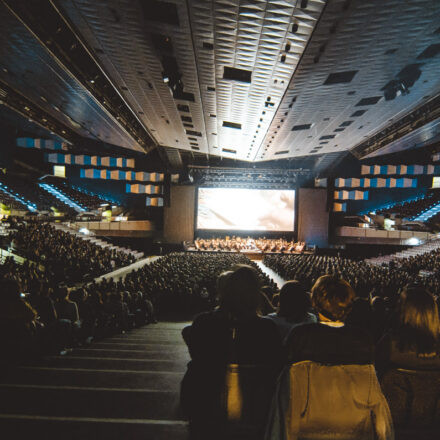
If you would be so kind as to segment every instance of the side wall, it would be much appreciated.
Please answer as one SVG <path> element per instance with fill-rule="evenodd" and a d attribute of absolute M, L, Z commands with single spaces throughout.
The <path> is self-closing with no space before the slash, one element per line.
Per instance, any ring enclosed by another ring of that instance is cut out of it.
<path fill-rule="evenodd" d="M 306 242 L 307 245 L 316 245 L 320 247 L 327 247 L 328 245 L 329 214 L 327 210 L 327 189 L 301 188 L 298 192 L 299 203 L 298 204 L 298 240 Z"/>
<path fill-rule="evenodd" d="M 174 243 L 178 243 L 184 241 L 192 241 L 194 238 L 194 221 L 195 199 L 195 186 L 182 186 L 172 185 L 170 193 L 170 207 L 164 207 L 164 238 L 167 242 Z"/>

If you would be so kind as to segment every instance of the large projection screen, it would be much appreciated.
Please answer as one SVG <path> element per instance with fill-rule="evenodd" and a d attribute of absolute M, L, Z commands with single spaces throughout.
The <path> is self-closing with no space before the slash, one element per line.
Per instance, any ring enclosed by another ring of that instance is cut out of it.
<path fill-rule="evenodd" d="M 198 188 L 198 205 L 196 229 L 200 230 L 263 231 L 294 231 L 294 224 L 295 190 L 268 190 L 225 188 Z"/>

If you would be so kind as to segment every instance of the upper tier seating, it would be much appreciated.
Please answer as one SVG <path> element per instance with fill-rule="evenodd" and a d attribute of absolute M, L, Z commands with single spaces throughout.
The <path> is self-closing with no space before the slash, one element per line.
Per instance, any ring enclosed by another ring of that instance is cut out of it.
<path fill-rule="evenodd" d="M 440 192 L 431 192 L 424 197 L 419 199 L 407 202 L 401 203 L 400 202 L 388 208 L 376 211 L 378 215 L 394 214 L 401 218 L 413 218 L 427 210 L 438 204 L 440 200 Z"/>
<path fill-rule="evenodd" d="M 53 208 L 70 215 L 76 214 L 77 212 L 51 194 L 39 187 L 36 182 L 17 176 L 9 174 L 0 175 L 0 181 L 15 193 L 19 195 L 20 197 L 40 211 L 49 211 Z"/>
<path fill-rule="evenodd" d="M 45 179 L 44 182 L 50 185 L 63 194 L 68 198 L 87 211 L 97 210 L 101 205 L 106 204 L 113 204 L 115 203 L 105 198 L 105 197 L 92 194 L 88 194 L 79 188 L 77 187 L 73 187 L 66 182 L 67 181 L 63 181 L 52 179 Z"/>
<path fill-rule="evenodd" d="M 0 203 L 1 203 L 12 209 L 21 210 L 26 210 L 27 208 L 26 203 L 25 205 L 24 201 L 20 201 L 15 198 L 10 194 L 6 188 L 1 188 L 0 186 Z"/>

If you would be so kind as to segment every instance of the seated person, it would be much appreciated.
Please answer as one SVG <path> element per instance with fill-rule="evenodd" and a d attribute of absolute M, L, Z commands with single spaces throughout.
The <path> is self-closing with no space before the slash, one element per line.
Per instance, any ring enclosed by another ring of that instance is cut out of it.
<path fill-rule="evenodd" d="M 283 341 L 293 328 L 304 323 L 316 323 L 317 319 L 315 315 L 309 311 L 311 308 L 311 303 L 309 294 L 304 289 L 298 281 L 292 280 L 285 283 L 281 289 L 279 296 L 279 307 L 278 312 L 267 315 L 266 318 L 271 319 L 277 326 Z"/>
<path fill-rule="evenodd" d="M 433 295 L 421 286 L 415 285 L 409 285 L 404 288 L 401 294 L 398 321 L 394 328 L 379 341 L 378 348 L 378 360 L 381 370 L 392 368 L 401 368 L 417 370 L 440 370 L 440 324 L 438 306 Z"/>
<path fill-rule="evenodd" d="M 438 306 L 433 295 L 421 286 L 415 285 L 410 285 L 405 287 L 401 294 L 397 322 L 392 330 L 382 338 L 378 345 L 378 367 L 383 375 L 381 383 L 383 391 L 388 400 L 395 425 L 397 429 L 413 428 L 422 429 L 433 429 L 439 432 L 440 416 L 438 403 L 440 398 L 440 327 Z"/>
<path fill-rule="evenodd" d="M 272 367 L 274 371 L 278 370 L 281 360 L 281 341 L 276 326 L 269 320 L 261 318 L 258 314 L 260 298 L 258 276 L 251 266 L 240 265 L 235 270 L 220 276 L 218 283 L 220 298 L 220 306 L 213 311 L 198 315 L 191 326 L 184 329 L 183 335 L 192 359 L 188 366 L 188 370 L 182 383 L 181 401 L 184 410 L 189 417 L 193 432 L 193 437 L 199 438 L 213 438 L 216 424 L 221 422 L 221 396 L 228 364 L 257 365 Z M 199 433 L 194 435 L 195 430 Z"/>
<path fill-rule="evenodd" d="M 293 329 L 287 338 L 286 347 L 289 364 L 283 371 L 279 380 L 266 436 L 267 440 L 279 440 L 298 438 L 323 439 L 336 438 L 340 440 L 365 439 L 393 439 L 394 435 L 389 408 L 378 383 L 373 364 L 374 351 L 371 339 L 362 329 L 346 326 L 344 322 L 355 296 L 353 289 L 346 281 L 331 275 L 324 275 L 317 280 L 312 289 L 312 304 L 318 315 L 319 322 L 301 325 Z"/>

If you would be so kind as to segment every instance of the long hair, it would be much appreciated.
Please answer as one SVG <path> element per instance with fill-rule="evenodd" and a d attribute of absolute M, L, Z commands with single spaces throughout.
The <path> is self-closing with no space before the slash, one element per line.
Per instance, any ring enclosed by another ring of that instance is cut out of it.
<path fill-rule="evenodd" d="M 254 268 L 246 265 L 237 265 L 233 271 L 224 275 L 224 279 L 219 280 L 220 294 L 220 309 L 231 315 L 234 320 L 248 316 L 256 315 L 259 309 L 260 303 L 260 295 L 259 291 L 260 287 L 258 276 Z"/>
<path fill-rule="evenodd" d="M 400 310 L 400 326 L 398 334 L 398 346 L 400 351 L 416 350 L 418 354 L 424 355 L 437 353 L 438 345 L 440 341 L 440 324 L 439 313 L 436 301 L 433 295 L 421 286 L 414 285 L 412 286 L 406 286 L 401 293 Z"/>

